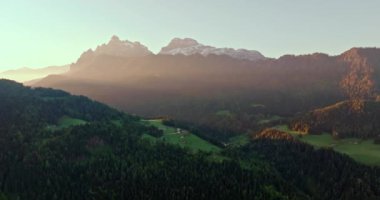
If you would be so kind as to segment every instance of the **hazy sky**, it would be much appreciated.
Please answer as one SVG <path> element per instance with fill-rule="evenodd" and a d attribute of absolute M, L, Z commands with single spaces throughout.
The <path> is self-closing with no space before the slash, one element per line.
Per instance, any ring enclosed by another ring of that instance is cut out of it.
<path fill-rule="evenodd" d="M 284 54 L 302 54 L 316 52 L 324 52 L 332 54 L 338 54 L 354 46 L 380 46 L 380 0 L 374 0 L 231 0 L 54 0 L 2 0 L 0 4 L 0 70 L 25 66 L 38 67 L 67 64 L 75 61 L 83 51 L 106 42 L 114 34 L 119 35 L 121 39 L 127 39 L 133 41 L 139 41 L 155 52 L 165 45 L 174 37 L 192 37 L 202 43 L 220 47 L 244 48 L 258 50 L 268 57 L 278 57 Z"/>

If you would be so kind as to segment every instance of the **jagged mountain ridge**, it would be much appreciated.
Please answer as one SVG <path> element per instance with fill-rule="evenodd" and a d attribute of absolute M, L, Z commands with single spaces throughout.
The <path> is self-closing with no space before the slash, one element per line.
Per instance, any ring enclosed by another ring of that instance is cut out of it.
<path fill-rule="evenodd" d="M 114 35 L 110 40 L 108 43 L 100 45 L 94 50 L 90 49 L 84 52 L 77 61 L 76 63 L 72 64 L 71 68 L 72 70 L 76 70 L 76 66 L 79 65 L 83 64 L 90 63 L 95 57 L 105 55 L 119 57 L 129 58 L 138 57 L 142 57 L 154 54 L 145 46 L 138 42 L 133 42 L 126 40 L 123 41 L 119 39 L 119 37 Z"/>
<path fill-rule="evenodd" d="M 108 55 L 128 57 L 134 57 L 145 56 L 153 54 L 147 47 L 138 42 L 131 42 L 127 40 L 121 41 L 118 36 L 113 36 L 110 41 L 106 44 L 105 44 L 98 46 L 94 52 L 94 54 L 99 55 L 103 54 Z"/>
<path fill-rule="evenodd" d="M 329 56 L 325 54 L 313 54 L 298 56 L 289 55 L 276 59 L 268 59 L 255 62 L 248 62 L 226 56 L 211 56 L 192 55 L 188 56 L 178 55 L 150 55 L 142 57 L 125 57 L 106 55 L 94 56 L 90 59 L 83 57 L 73 65 L 76 69 L 65 75 L 48 77 L 33 85 L 36 86 L 53 87 L 70 91 L 76 94 L 83 94 L 118 107 L 130 112 L 146 116 L 156 115 L 160 113 L 170 115 L 176 115 L 179 111 L 174 112 L 170 111 L 175 104 L 180 107 L 195 98 L 200 99 L 217 100 L 222 96 L 230 99 L 237 95 L 245 101 L 256 101 L 263 102 L 281 114 L 289 114 L 301 111 L 306 111 L 311 108 L 326 106 L 337 101 L 344 100 L 338 84 L 349 68 L 349 63 L 345 61 L 339 56 Z M 281 103 L 273 101 L 276 99 L 282 99 Z"/>
<path fill-rule="evenodd" d="M 236 50 L 232 48 L 218 48 L 201 44 L 195 40 L 190 38 L 179 39 L 181 38 L 174 38 L 165 48 L 164 46 L 158 54 L 165 55 L 183 55 L 187 56 L 191 55 L 198 54 L 205 56 L 214 55 L 226 55 L 236 59 L 249 60 L 253 61 L 266 59 L 260 52 L 252 50 L 240 49 Z"/>
<path fill-rule="evenodd" d="M 228 56 L 235 59 L 245 60 L 252 61 L 256 61 L 266 59 L 260 52 L 251 50 L 240 49 L 236 50 L 232 48 L 217 48 L 200 44 L 196 40 L 188 38 L 183 39 L 175 38 L 165 47 L 161 48 L 163 49 L 156 55 L 182 55 L 189 56 L 198 54 L 206 57 L 211 55 L 224 56 Z M 91 63 L 94 58 L 98 56 L 109 56 L 129 58 L 134 58 L 150 56 L 155 54 L 148 49 L 149 48 L 138 42 L 131 42 L 127 40 L 121 41 L 118 36 L 113 36 L 108 43 L 100 45 L 94 50 L 90 49 L 84 52 L 80 57 L 76 63 L 72 65 L 72 69 L 76 70 L 78 65 L 85 65 Z"/>

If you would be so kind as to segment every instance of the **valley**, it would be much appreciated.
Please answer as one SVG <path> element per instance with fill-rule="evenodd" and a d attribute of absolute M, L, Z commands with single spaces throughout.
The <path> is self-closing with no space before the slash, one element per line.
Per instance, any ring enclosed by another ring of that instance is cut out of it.
<path fill-rule="evenodd" d="M 380 200 L 380 25 L 380 0 L 356 1 L 222 1 L 218 0 L 196 1 L 158 0 L 89 1 L 81 0 L 54 1 L 42 0 L 0 1 L 0 200 Z"/>

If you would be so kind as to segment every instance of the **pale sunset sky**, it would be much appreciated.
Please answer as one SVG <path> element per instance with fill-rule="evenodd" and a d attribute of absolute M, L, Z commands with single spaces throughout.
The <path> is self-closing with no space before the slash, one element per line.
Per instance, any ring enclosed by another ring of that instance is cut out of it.
<path fill-rule="evenodd" d="M 118 35 L 122 40 L 139 41 L 156 53 L 174 37 L 191 37 L 202 43 L 218 47 L 246 48 L 259 51 L 268 57 L 278 57 L 285 54 L 304 54 L 316 52 L 322 52 L 334 55 L 339 54 L 353 47 L 380 47 L 380 1 L 376 0 L 357 1 L 352 0 L 238 0 L 5 0 L 0 2 L 0 71 L 22 67 L 41 67 L 74 63 L 82 52 L 103 43 L 107 42 L 112 35 Z"/>

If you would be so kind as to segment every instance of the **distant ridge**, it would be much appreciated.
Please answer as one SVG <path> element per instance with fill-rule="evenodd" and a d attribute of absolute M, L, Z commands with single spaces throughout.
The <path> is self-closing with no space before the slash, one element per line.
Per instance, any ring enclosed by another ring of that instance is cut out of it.
<path fill-rule="evenodd" d="M 5 71 L 0 73 L 0 78 L 8 79 L 13 80 L 19 82 L 25 82 L 46 77 L 46 76 L 54 74 L 61 74 L 69 71 L 69 65 L 66 65 L 62 66 L 52 66 L 41 68 L 31 68 L 25 67 L 13 70 L 11 70 Z"/>

